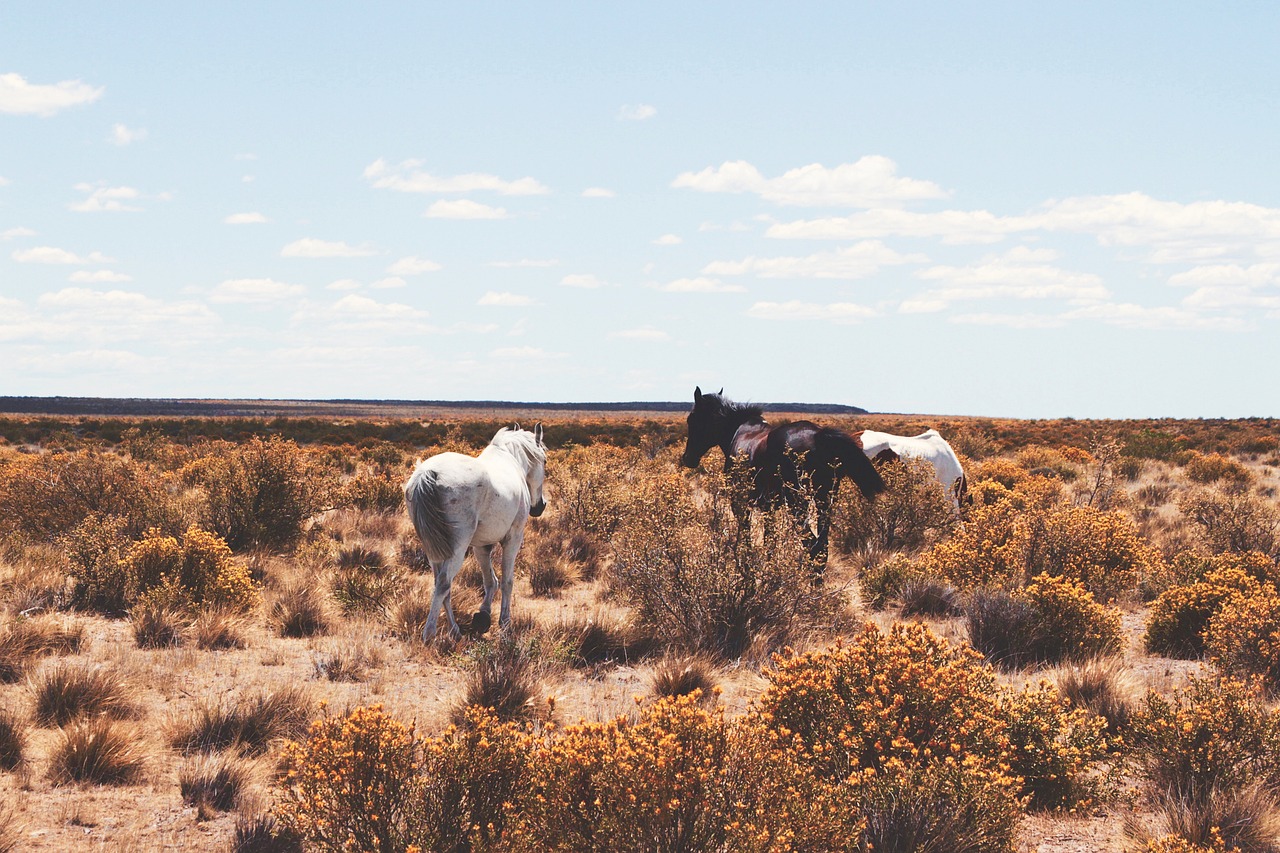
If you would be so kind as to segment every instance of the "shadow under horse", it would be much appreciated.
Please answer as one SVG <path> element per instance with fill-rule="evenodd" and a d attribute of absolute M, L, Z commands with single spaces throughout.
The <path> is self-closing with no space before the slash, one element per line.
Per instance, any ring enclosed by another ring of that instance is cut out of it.
<path fill-rule="evenodd" d="M 741 463 L 745 477 L 746 501 L 751 508 L 770 510 L 785 506 L 796 520 L 818 578 L 826 567 L 831 506 L 842 478 L 850 478 L 869 501 L 885 489 L 885 483 L 853 434 L 803 420 L 775 427 L 764 421 L 762 407 L 731 402 L 721 392 L 703 394 L 698 386 L 694 392 L 694 406 L 687 418 L 688 436 L 680 464 L 694 469 L 711 448 L 718 447 L 724 452 L 726 473 Z M 733 501 L 740 523 L 746 520 L 747 507 Z M 811 498 L 816 518 L 816 533 L 810 531 L 809 517 Z"/>

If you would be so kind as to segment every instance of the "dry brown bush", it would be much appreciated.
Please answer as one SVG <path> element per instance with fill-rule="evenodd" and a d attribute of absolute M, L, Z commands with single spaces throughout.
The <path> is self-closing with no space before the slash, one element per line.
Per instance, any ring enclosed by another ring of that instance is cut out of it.
<path fill-rule="evenodd" d="M 873 501 L 867 501 L 854 487 L 840 490 L 834 504 L 832 526 L 833 543 L 837 553 L 852 554 L 867 552 L 881 553 L 917 550 L 950 530 L 958 519 L 946 489 L 937 479 L 932 464 L 925 460 L 907 459 L 878 467 L 887 489 Z"/>
<path fill-rule="evenodd" d="M 55 784 L 86 783 L 109 785 L 127 784 L 140 780 L 150 757 L 150 751 L 136 727 L 107 717 L 98 717 L 76 723 L 61 731 L 59 739 L 50 756 L 49 775 Z"/>
<path fill-rule="evenodd" d="M 124 719 L 138 716 L 139 709 L 135 701 L 136 690 L 118 671 L 102 665 L 67 662 L 59 662 L 47 668 L 32 679 L 30 688 L 34 698 L 33 717 L 37 724 L 63 726 L 81 716 L 101 716 L 116 719 Z"/>
<path fill-rule="evenodd" d="M 1181 512 L 1198 526 L 1205 546 L 1214 553 L 1259 551 L 1273 557 L 1280 553 L 1280 513 L 1274 504 L 1248 492 L 1217 489 L 1213 490 L 1198 490 L 1185 495 L 1177 502 Z"/>

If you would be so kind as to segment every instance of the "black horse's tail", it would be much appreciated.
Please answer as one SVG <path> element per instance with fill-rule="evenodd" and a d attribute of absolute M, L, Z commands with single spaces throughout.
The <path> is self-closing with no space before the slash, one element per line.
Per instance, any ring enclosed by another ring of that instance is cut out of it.
<path fill-rule="evenodd" d="M 820 440 L 828 446 L 831 457 L 838 462 L 837 471 L 839 475 L 850 478 L 869 501 L 886 489 L 885 483 L 877 470 L 863 450 L 860 441 L 849 433 L 833 428 L 824 428 L 820 434 Z"/>

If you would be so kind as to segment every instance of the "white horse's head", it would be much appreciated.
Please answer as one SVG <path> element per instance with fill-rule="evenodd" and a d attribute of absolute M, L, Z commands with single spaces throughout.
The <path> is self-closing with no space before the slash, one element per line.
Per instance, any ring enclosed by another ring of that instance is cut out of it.
<path fill-rule="evenodd" d="M 543 488 L 546 476 L 546 452 L 543 427 L 539 421 L 535 426 L 533 431 L 522 430 L 517 422 L 511 427 L 503 427 L 495 437 L 493 443 L 498 444 L 506 449 L 524 466 L 530 498 L 530 516 L 539 517 L 545 510 L 546 505 L 543 495 Z"/>

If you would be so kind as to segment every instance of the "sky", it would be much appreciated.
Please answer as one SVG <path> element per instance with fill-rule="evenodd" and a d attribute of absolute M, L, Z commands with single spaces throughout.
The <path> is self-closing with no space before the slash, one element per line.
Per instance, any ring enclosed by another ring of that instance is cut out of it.
<path fill-rule="evenodd" d="M 1280 3 L 524 3 L 40 2 L 0 7 L 0 394 L 31 396 L 584 401 L 691 400 L 695 384 L 738 400 L 852 404 L 872 411 L 1041 418 L 1280 416 Z"/>

